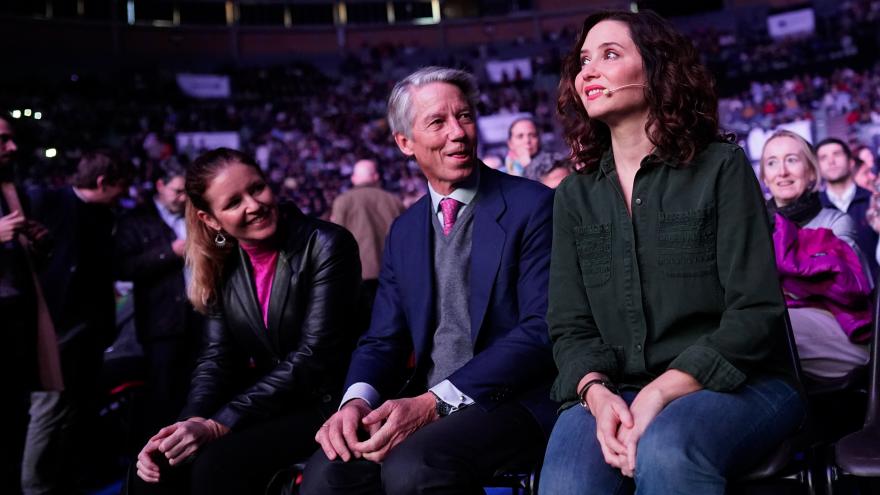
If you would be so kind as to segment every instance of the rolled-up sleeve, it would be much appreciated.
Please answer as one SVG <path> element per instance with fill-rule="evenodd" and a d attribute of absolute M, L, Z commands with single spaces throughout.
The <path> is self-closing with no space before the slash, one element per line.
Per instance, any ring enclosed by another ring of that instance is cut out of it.
<path fill-rule="evenodd" d="M 722 288 L 725 308 L 721 316 L 717 329 L 702 336 L 681 352 L 668 366 L 690 374 L 708 389 L 718 391 L 731 391 L 747 380 L 749 372 L 784 345 L 785 331 L 783 316 L 785 306 L 782 298 L 772 245 L 770 226 L 759 185 L 749 162 L 741 148 L 731 148 L 718 176 L 715 188 L 717 211 L 717 238 L 716 247 L 718 276 Z"/>

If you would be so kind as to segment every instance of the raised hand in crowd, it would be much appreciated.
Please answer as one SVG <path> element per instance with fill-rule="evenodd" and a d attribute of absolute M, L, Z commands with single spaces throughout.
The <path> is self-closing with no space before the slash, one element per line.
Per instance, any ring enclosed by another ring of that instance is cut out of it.
<path fill-rule="evenodd" d="M 17 210 L 0 218 L 0 242 L 7 242 L 12 240 L 26 225 L 27 221 L 23 214 Z"/>

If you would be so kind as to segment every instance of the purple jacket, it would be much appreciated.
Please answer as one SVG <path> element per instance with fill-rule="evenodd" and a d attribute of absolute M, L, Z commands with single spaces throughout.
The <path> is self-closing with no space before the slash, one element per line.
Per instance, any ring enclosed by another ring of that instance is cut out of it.
<path fill-rule="evenodd" d="M 872 318 L 870 303 L 871 286 L 855 251 L 828 228 L 800 228 L 777 213 L 775 217 L 775 227 L 773 237 L 777 265 L 784 294 L 788 307 L 814 307 L 830 311 L 852 342 L 863 342 L 869 338 Z"/>

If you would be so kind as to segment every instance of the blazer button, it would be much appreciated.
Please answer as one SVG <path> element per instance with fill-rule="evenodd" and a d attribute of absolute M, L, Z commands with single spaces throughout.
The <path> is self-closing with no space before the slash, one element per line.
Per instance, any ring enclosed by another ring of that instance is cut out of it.
<path fill-rule="evenodd" d="M 322 402 L 327 403 L 328 403 L 332 400 L 332 396 L 330 394 L 326 394 L 322 396 Z"/>

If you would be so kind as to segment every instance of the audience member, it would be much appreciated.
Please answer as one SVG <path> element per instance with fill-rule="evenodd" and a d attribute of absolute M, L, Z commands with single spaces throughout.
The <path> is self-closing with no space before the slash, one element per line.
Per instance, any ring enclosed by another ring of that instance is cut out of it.
<path fill-rule="evenodd" d="M 776 260 L 803 371 L 809 376 L 823 378 L 841 378 L 858 366 L 866 365 L 868 358 L 867 346 L 855 342 L 864 342 L 869 335 L 872 318 L 870 301 L 871 287 L 867 265 L 856 243 L 857 235 L 855 224 L 848 215 L 834 208 L 823 208 L 819 199 L 818 186 L 819 170 L 818 161 L 809 144 L 801 137 L 791 131 L 778 131 L 764 144 L 759 175 L 772 194 L 768 207 L 774 227 L 774 237 Z"/>
<path fill-rule="evenodd" d="M 151 432 L 173 421 L 184 405 L 188 389 L 189 380 L 195 361 L 196 348 L 201 337 L 203 320 L 192 308 L 186 297 L 186 281 L 189 277 L 188 270 L 184 268 L 184 250 L 186 235 L 184 212 L 186 203 L 184 169 L 170 164 L 159 169 L 154 184 L 156 194 L 120 220 L 116 235 L 115 272 L 119 280 L 133 281 L 134 313 L 136 335 L 143 349 L 146 362 L 147 393 L 146 430 Z"/>
<path fill-rule="evenodd" d="M 505 168 L 508 173 L 512 175 L 521 176 L 525 175 L 527 168 L 536 155 L 541 151 L 540 137 L 535 122 L 529 118 L 521 118 L 512 122 L 508 130 L 508 153 L 505 158 Z"/>
<path fill-rule="evenodd" d="M 349 308 L 354 304 L 360 272 L 356 243 L 347 230 L 304 215 L 293 205 L 277 203 L 256 161 L 241 152 L 221 148 L 199 156 L 186 171 L 187 265 L 192 269 L 189 297 L 196 309 L 209 315 L 201 350 L 180 421 L 158 431 L 137 455 L 136 474 L 129 477 L 130 493 L 243 494 L 262 493 L 275 472 L 307 457 L 315 450 L 311 439 L 338 402 L 341 383 L 356 336 L 352 330 Z"/>
<path fill-rule="evenodd" d="M 63 188 L 34 190 L 31 195 L 33 217 L 48 228 L 54 239 L 52 254 L 41 276 L 42 286 L 58 339 L 64 391 L 46 390 L 32 392 L 28 430 L 22 470 L 22 489 L 25 494 L 68 493 L 76 490 L 86 472 L 92 441 L 87 437 L 97 414 L 104 349 L 116 338 L 114 277 L 112 266 L 114 217 L 112 206 L 127 189 L 132 173 L 130 165 L 100 151 L 86 153 L 79 162 L 71 185 Z"/>
<path fill-rule="evenodd" d="M 477 90 L 473 77 L 464 71 L 430 66 L 411 74 L 393 86 L 388 105 L 389 121 L 397 145 L 404 154 L 416 160 L 427 178 L 430 193 L 396 220 L 387 239 L 371 326 L 354 353 L 340 410 L 324 423 L 316 438 L 321 447 L 306 465 L 303 494 L 364 493 L 412 494 L 428 489 L 445 493 L 473 493 L 500 468 L 519 463 L 529 467 L 540 455 L 557 406 L 548 399 L 553 370 L 545 323 L 547 268 L 549 262 L 551 194 L 544 186 L 488 169 L 476 159 L 477 140 L 475 106 Z"/>
<path fill-rule="evenodd" d="M 818 159 L 820 171 L 826 185 L 825 190 L 819 194 L 822 206 L 826 208 L 835 208 L 849 215 L 855 223 L 857 234 L 857 243 L 862 253 L 875 253 L 878 243 L 878 233 L 872 229 L 868 222 L 866 213 L 870 205 L 871 192 L 856 185 L 854 180 L 855 164 L 856 162 L 848 145 L 837 138 L 826 138 L 818 143 L 815 148 Z M 870 277 L 873 281 L 878 273 L 878 262 L 869 255 L 867 259 L 870 267 Z"/>
<path fill-rule="evenodd" d="M 384 242 L 392 223 L 404 210 L 402 202 L 395 196 L 381 189 L 377 163 L 373 160 L 364 159 L 356 162 L 353 167 L 351 181 L 353 188 L 337 197 L 333 203 L 330 220 L 346 228 L 354 235 L 359 247 L 362 283 L 359 298 L 359 329 L 363 331 L 367 329 L 377 288 Z"/>
<path fill-rule="evenodd" d="M 540 153 L 526 170 L 526 177 L 530 179 L 538 181 L 552 189 L 556 189 L 564 178 L 572 173 L 573 168 L 568 156 L 560 153 Z"/>
<path fill-rule="evenodd" d="M 565 403 L 549 441 L 541 476 L 541 491 L 554 494 L 599 493 L 667 494 L 672 486 L 679 494 L 725 494 L 727 480 L 772 450 L 799 426 L 805 411 L 785 345 L 784 306 L 773 264 L 773 249 L 758 182 L 742 149 L 725 141 L 717 126 L 717 102 L 710 74 L 699 62 L 693 45 L 656 14 L 617 11 L 590 14 L 563 67 L 558 107 L 573 154 L 584 167 L 557 190 L 547 319 L 559 373 L 552 397 Z"/>
<path fill-rule="evenodd" d="M 14 182 L 14 167 L 17 149 L 13 128 L 4 116 L 0 116 L 0 309 L 4 330 L 3 345 L 6 350 L 0 362 L 0 374 L 3 378 L 6 430 L 0 451 L 0 493 L 20 493 L 21 463 L 27 425 L 28 393 L 41 385 L 52 386 L 46 382 L 40 383 L 41 375 L 38 371 L 38 305 L 32 261 L 27 258 L 39 253 L 34 252 L 35 242 L 45 238 L 45 230 L 28 217 L 22 201 L 26 199 Z M 48 344 L 57 347 L 54 340 Z M 57 349 L 53 357 L 57 361 Z"/>
<path fill-rule="evenodd" d="M 857 166 L 854 175 L 854 181 L 858 187 L 865 189 L 873 194 L 877 192 L 875 188 L 875 183 L 877 176 L 875 165 L 875 161 L 873 153 L 869 147 L 862 145 L 855 149 L 855 158 Z"/>

